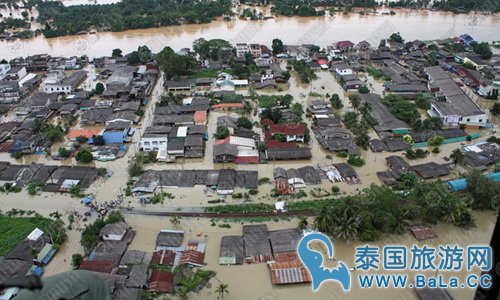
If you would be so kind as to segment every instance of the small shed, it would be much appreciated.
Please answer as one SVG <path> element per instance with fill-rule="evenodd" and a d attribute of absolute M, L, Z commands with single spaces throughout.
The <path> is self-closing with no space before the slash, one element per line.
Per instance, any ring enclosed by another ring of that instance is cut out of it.
<path fill-rule="evenodd" d="M 220 265 L 227 265 L 242 264 L 244 257 L 244 241 L 242 236 L 222 236 L 220 247 L 219 262 Z"/>
<path fill-rule="evenodd" d="M 424 224 L 419 224 L 415 225 L 411 225 L 410 230 L 418 241 L 421 241 L 429 239 L 437 238 L 437 234 L 434 231 L 431 226 Z"/>

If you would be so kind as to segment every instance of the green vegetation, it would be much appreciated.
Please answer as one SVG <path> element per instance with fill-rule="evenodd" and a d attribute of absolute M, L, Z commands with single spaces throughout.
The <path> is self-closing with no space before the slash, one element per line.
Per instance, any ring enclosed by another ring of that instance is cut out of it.
<path fill-rule="evenodd" d="M 446 1 L 434 1 L 433 7 L 437 9 L 458 12 L 480 11 L 499 12 L 500 10 L 500 2 L 496 1 L 472 0 L 448 0 Z"/>
<path fill-rule="evenodd" d="M 305 61 L 301 60 L 299 61 L 294 61 L 293 63 L 293 67 L 294 69 L 297 73 L 302 83 L 310 83 L 310 81 L 317 79 L 317 75 L 315 73 L 309 66 Z"/>
<path fill-rule="evenodd" d="M 428 144 L 430 146 L 440 146 L 444 141 L 444 137 L 440 135 L 436 135 L 430 138 L 429 137 Z"/>
<path fill-rule="evenodd" d="M 137 50 L 127 54 L 127 62 L 132 65 L 143 64 L 153 61 L 154 56 L 150 49 L 147 46 L 143 45 L 144 46 L 139 46 Z"/>
<path fill-rule="evenodd" d="M 358 92 L 362 94 L 366 94 L 370 92 L 369 88 L 365 86 L 363 86 L 359 88 L 358 91 Z"/>
<path fill-rule="evenodd" d="M 495 182 L 483 176 L 480 172 L 476 170 L 472 170 L 466 177 L 467 183 L 467 191 L 469 192 L 472 199 L 472 207 L 475 209 L 485 210 L 486 209 L 498 210 L 500 207 L 500 182 Z"/>
<path fill-rule="evenodd" d="M 288 16 L 321 16 L 325 14 L 325 10 L 316 10 L 315 6 L 318 6 L 320 2 L 299 2 L 292 0 L 274 0 L 274 5 L 271 10 L 273 14 Z"/>
<path fill-rule="evenodd" d="M 34 216 L 29 216 L 25 217 L 26 211 L 13 209 L 5 214 L 0 214 L 0 235 L 2 238 L 0 242 L 0 256 L 5 256 L 10 251 L 19 243 L 25 239 L 35 228 L 38 228 L 45 232 L 52 240 L 54 245 L 55 244 L 61 245 L 67 238 L 62 221 L 45 218 L 37 214 Z"/>
<path fill-rule="evenodd" d="M 358 195 L 345 197 L 340 201 L 332 201 L 320 208 L 319 213 L 315 220 L 316 227 L 321 231 L 329 234 L 336 238 L 351 240 L 373 241 L 377 239 L 380 233 L 402 233 L 406 231 L 411 220 L 422 219 L 432 224 L 442 221 L 465 227 L 473 226 L 474 222 L 470 210 L 465 201 L 449 191 L 443 183 L 438 181 L 424 184 L 417 184 L 402 201 L 402 195 L 393 191 L 389 187 L 373 185 Z"/>
<path fill-rule="evenodd" d="M 58 155 L 63 158 L 67 158 L 70 157 L 70 156 L 72 152 L 69 150 L 63 147 L 60 147 L 58 150 Z"/>
<path fill-rule="evenodd" d="M 228 285 L 221 282 L 217 287 L 216 291 L 215 292 L 217 293 L 221 300 L 223 300 L 225 294 L 229 294 Z"/>
<path fill-rule="evenodd" d="M 390 41 L 392 42 L 401 43 L 399 44 L 404 43 L 404 40 L 399 32 L 395 33 L 393 33 L 389 38 Z"/>
<path fill-rule="evenodd" d="M 349 95 L 349 98 L 351 104 L 355 110 L 355 112 L 351 111 L 346 113 L 343 117 L 343 121 L 347 128 L 352 131 L 355 136 L 354 139 L 357 145 L 361 147 L 366 150 L 369 146 L 370 138 L 368 132 L 369 127 L 377 125 L 377 121 L 371 114 L 371 107 L 368 103 L 364 103 L 360 107 L 360 99 L 359 95 Z M 358 117 L 361 115 L 361 118 Z"/>
<path fill-rule="evenodd" d="M 427 110 L 430 109 L 430 103 L 427 97 L 426 97 L 422 94 L 418 94 L 415 100 L 415 104 L 417 108 L 423 109 Z"/>
<path fill-rule="evenodd" d="M 496 116 L 500 116 L 500 102 L 498 102 L 494 104 L 490 111 L 492 111 L 490 112 Z"/>
<path fill-rule="evenodd" d="M 330 99 L 330 101 L 332 108 L 337 109 L 337 110 L 342 109 L 344 105 L 343 104 L 338 94 L 333 94 Z"/>
<path fill-rule="evenodd" d="M 282 41 L 282 40 L 276 38 L 272 40 L 272 51 L 274 55 L 279 54 L 284 52 L 285 50 L 284 45 Z"/>
<path fill-rule="evenodd" d="M 184 75 L 190 75 L 193 71 L 197 64 L 196 58 L 188 55 L 180 55 L 175 53 L 173 49 L 169 47 L 165 47 L 164 49 L 157 54 L 156 59 L 161 69 L 164 73 L 165 78 L 169 80 L 173 78 L 177 78 Z"/>
<path fill-rule="evenodd" d="M 237 119 L 237 126 L 241 128 L 250 129 L 254 128 L 253 127 L 253 124 L 247 117 L 243 116 Z"/>
<path fill-rule="evenodd" d="M 360 167 L 364 165 L 365 163 L 365 161 L 360 157 L 358 155 L 350 154 L 348 157 L 347 163 L 348 163 L 353 166 L 358 167 Z"/>
<path fill-rule="evenodd" d="M 270 182 L 270 178 L 266 177 L 261 177 L 260 179 L 259 177 L 258 184 L 259 185 L 261 185 L 266 184 Z"/>
<path fill-rule="evenodd" d="M 142 161 L 138 160 L 134 160 L 129 164 L 128 169 L 128 173 L 130 177 L 134 177 L 139 176 L 144 172 Z"/>
<path fill-rule="evenodd" d="M 82 255 L 78 253 L 76 253 L 72 255 L 72 259 L 71 264 L 74 270 L 79 269 L 80 265 L 83 263 L 84 259 Z"/>
<path fill-rule="evenodd" d="M 28 194 L 33 196 L 37 194 L 40 189 L 44 187 L 44 183 L 40 182 L 32 182 L 28 184 L 27 188 Z"/>
<path fill-rule="evenodd" d="M 177 288 L 176 289 L 176 294 L 182 299 L 187 299 L 187 294 L 192 291 L 198 290 L 205 286 L 211 278 L 217 275 L 215 271 L 208 270 L 198 269 L 192 273 L 190 277 L 182 276 L 186 273 L 182 269 L 187 268 L 186 265 L 181 265 L 174 270 L 174 274 L 180 274 L 182 278 L 180 280 Z"/>
<path fill-rule="evenodd" d="M 259 107 L 264 108 L 275 108 L 273 107 L 289 108 L 293 100 L 293 96 L 289 94 L 285 94 L 287 95 L 261 95 L 258 97 Z"/>
<path fill-rule="evenodd" d="M 420 120 L 420 115 L 416 108 L 415 104 L 406 100 L 401 96 L 392 94 L 384 97 L 383 101 L 389 108 L 392 114 L 394 114 L 397 118 L 406 122 L 411 125 Z"/>
<path fill-rule="evenodd" d="M 216 131 L 213 136 L 216 139 L 223 139 L 229 136 L 230 134 L 229 130 L 227 127 L 227 126 L 220 125 L 219 127 L 218 125 Z"/>
<path fill-rule="evenodd" d="M 159 2 L 151 0 L 126 0 L 114 4 L 65 6 L 59 2 L 37 2 L 37 8 L 39 12 L 38 22 L 46 25 L 42 31 L 46 37 L 52 37 L 64 35 L 72 35 L 82 31 L 87 31 L 91 29 L 116 31 L 174 25 L 189 23 L 210 23 L 213 18 L 230 13 L 230 2 L 225 0 L 202 2 L 191 0 L 180 2 L 169 0 Z"/>
<path fill-rule="evenodd" d="M 368 74 L 375 78 L 373 79 L 379 80 L 381 79 L 385 81 L 390 81 L 391 79 L 391 78 L 386 76 L 382 71 L 376 68 L 372 67 L 368 67 L 367 70 Z"/>
<path fill-rule="evenodd" d="M 415 149 L 410 148 L 406 150 L 405 155 L 408 159 L 412 160 L 417 159 L 421 159 L 426 157 L 429 153 L 427 150 L 419 149 L 413 150 Z"/>
<path fill-rule="evenodd" d="M 84 249 L 85 253 L 89 254 L 95 246 L 96 246 L 100 239 L 99 235 L 101 230 L 105 225 L 115 223 L 122 222 L 126 221 L 121 213 L 117 211 L 112 211 L 114 212 L 110 212 L 107 218 L 99 218 L 94 221 L 94 223 L 88 224 L 82 232 L 80 243 Z"/>
<path fill-rule="evenodd" d="M 209 213 L 218 213 L 222 214 L 237 213 L 271 213 L 275 211 L 274 205 L 272 205 L 261 203 L 244 203 L 246 204 L 227 205 L 219 206 L 205 207 L 205 211 Z"/>
<path fill-rule="evenodd" d="M 11 192 L 13 193 L 17 193 L 21 192 L 22 188 L 20 186 L 11 184 L 12 183 L 6 183 L 2 186 L 0 186 L 0 192 L 4 192 L 7 193 Z"/>
<path fill-rule="evenodd" d="M 93 161 L 93 156 L 89 149 L 84 148 L 77 152 L 77 153 L 75 156 L 75 160 L 81 163 L 89 163 Z"/>
<path fill-rule="evenodd" d="M 99 81 L 96 85 L 95 90 L 95 94 L 99 95 L 103 93 L 105 89 L 104 84 L 100 82 Z"/>

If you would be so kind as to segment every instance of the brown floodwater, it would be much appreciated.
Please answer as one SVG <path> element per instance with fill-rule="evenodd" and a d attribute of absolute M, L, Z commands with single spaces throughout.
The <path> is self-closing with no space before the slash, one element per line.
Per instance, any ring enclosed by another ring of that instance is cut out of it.
<path fill-rule="evenodd" d="M 219 282 L 228 283 L 230 294 L 223 298 L 228 299 L 250 300 L 257 299 L 267 300 L 296 299 L 305 299 L 309 298 L 333 300 L 340 299 L 362 299 L 368 297 L 372 299 L 419 299 L 413 289 L 362 289 L 358 286 L 356 276 L 362 274 L 361 270 L 352 272 L 353 284 L 349 293 L 344 293 L 338 284 L 330 282 L 325 283 L 317 293 L 313 295 L 310 284 L 304 284 L 285 286 L 275 286 L 271 285 L 269 270 L 265 264 L 234 266 L 222 266 L 218 264 L 220 241 L 223 236 L 230 235 L 241 235 L 242 224 L 232 223 L 229 229 L 210 226 L 210 221 L 201 219 L 181 219 L 180 229 L 185 230 L 185 241 L 207 239 L 206 261 L 205 269 L 217 271 L 216 279 L 211 280 L 211 286 L 197 294 L 191 293 L 189 299 L 216 299 L 215 290 Z M 426 244 L 432 247 L 445 244 L 465 246 L 473 244 L 488 244 L 494 226 L 495 214 L 490 212 L 474 213 L 477 223 L 477 227 L 470 230 L 466 230 L 445 224 L 434 226 L 439 238 L 424 242 L 418 242 L 409 233 L 401 235 L 387 235 L 374 245 L 400 244 L 408 246 L 415 244 L 422 246 Z M 172 229 L 169 218 L 133 215 L 127 215 L 127 221 L 137 232 L 136 236 L 129 249 L 141 250 L 151 253 L 155 246 L 156 235 L 160 229 Z M 355 247 L 364 245 L 362 242 L 334 241 L 336 258 L 346 263 L 349 267 L 353 266 Z M 297 221 L 290 221 L 268 222 L 268 229 L 273 230 L 296 227 Z M 448 290 L 455 299 L 472 299 L 474 290 L 470 289 Z M 457 276 L 463 280 L 468 273 L 460 271 Z M 417 273 L 408 272 L 409 278 L 413 278 Z M 451 274 L 441 274 L 447 278 Z"/>
<path fill-rule="evenodd" d="M 249 21 L 237 19 L 232 21 L 224 21 L 220 18 L 209 24 L 195 24 L 125 31 L 126 32 L 102 32 L 94 34 L 61 37 L 46 39 L 42 35 L 31 39 L 6 42 L 0 42 L 0 53 L 7 59 L 39 53 L 47 53 L 53 55 L 80 55 L 85 54 L 91 57 L 110 55 L 113 49 L 119 47 L 126 53 L 134 50 L 141 45 L 146 45 L 156 52 L 169 45 L 176 50 L 186 47 L 191 47 L 194 40 L 201 37 L 207 39 L 220 38 L 236 42 L 260 43 L 270 45 L 272 40 L 277 37 L 287 44 L 313 43 L 322 46 L 330 45 L 333 41 L 348 40 L 356 42 L 363 40 L 378 44 L 379 40 L 387 37 L 394 32 L 400 32 L 405 39 L 438 39 L 468 33 L 478 40 L 491 41 L 500 40 L 499 24 L 500 15 L 456 14 L 445 12 L 421 10 L 396 10 L 396 16 L 370 14 L 362 15 L 356 13 L 319 17 L 278 17 L 274 19 L 259 21 Z M 86 0 L 74 0 L 78 3 L 87 2 Z"/>

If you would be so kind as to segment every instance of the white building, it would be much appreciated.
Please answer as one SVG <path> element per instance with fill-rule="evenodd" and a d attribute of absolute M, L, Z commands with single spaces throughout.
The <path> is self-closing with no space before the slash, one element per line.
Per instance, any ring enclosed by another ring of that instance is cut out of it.
<path fill-rule="evenodd" d="M 114 223 L 105 225 L 101 230 L 100 235 L 103 240 L 108 241 L 121 241 L 126 234 L 128 230 L 128 228 L 127 224 L 123 222 L 118 222 L 120 223 Z"/>
<path fill-rule="evenodd" d="M 236 46 L 236 56 L 239 57 L 244 57 L 246 52 L 247 53 L 250 52 L 250 48 L 248 44 L 244 43 L 237 43 Z"/>
<path fill-rule="evenodd" d="M 10 64 L 0 64 L 0 80 L 4 79 L 6 75 L 11 69 L 11 68 Z"/>
<path fill-rule="evenodd" d="M 429 115 L 441 118 L 443 122 L 446 126 L 455 126 L 464 125 L 474 127 L 485 127 L 489 123 L 487 115 L 450 77 L 440 66 L 435 66 L 424 69 L 429 78 L 429 89 L 435 96 L 437 100 L 431 103 L 431 109 L 428 111 Z"/>
<path fill-rule="evenodd" d="M 141 137 L 139 145 L 139 150 L 142 151 L 159 151 L 160 149 L 167 150 L 168 139 L 168 135 L 160 135 L 152 134 L 150 135 L 146 134 Z"/>

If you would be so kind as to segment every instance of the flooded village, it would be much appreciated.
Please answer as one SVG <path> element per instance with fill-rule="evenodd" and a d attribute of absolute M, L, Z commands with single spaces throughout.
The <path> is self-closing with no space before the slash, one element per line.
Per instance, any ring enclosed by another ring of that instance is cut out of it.
<path fill-rule="evenodd" d="M 224 37 L 195 39 L 175 51 L 160 40 L 161 47 L 144 45 L 131 49 L 117 41 L 110 50 L 87 56 L 69 49 L 70 55 L 41 54 L 33 47 L 26 56 L 0 55 L 0 201 L 1 217 L 11 244 L 0 246 L 0 280 L 36 273 L 49 281 L 94 280 L 106 285 L 113 299 L 304 299 L 313 295 L 310 275 L 295 251 L 302 235 L 325 228 L 334 239 L 335 257 L 325 264 L 333 268 L 337 260 L 345 262 L 354 276 L 362 272 L 355 267 L 354 252 L 358 245 L 400 245 L 489 244 L 498 214 L 498 197 L 491 197 L 485 203 L 470 185 L 482 181 L 497 196 L 499 176 L 498 91 L 500 87 L 500 56 L 497 48 L 466 32 L 437 39 L 407 39 L 403 30 L 391 32 L 375 41 L 330 40 L 319 43 L 288 44 L 277 35 L 263 42 L 228 42 Z M 436 289 L 430 295 L 413 288 L 363 289 L 356 285 L 347 293 L 334 283 L 324 285 L 315 295 L 321 299 L 436 299 L 444 294 L 450 299 L 473 299 L 474 289 Z M 387 212 L 393 203 L 412 216 L 363 217 L 354 230 L 343 230 L 358 221 L 341 219 L 335 207 L 369 207 L 382 214 L 376 204 L 387 196 Z M 36 292 L 10 288 L 3 290 L 2 299 L 35 296 Z M 446 200 L 453 211 L 438 214 L 446 209 L 438 202 Z M 11 219 L 30 219 L 34 227 Z M 326 213 L 334 226 L 320 222 Z M 459 276 L 469 275 L 464 269 Z"/>

